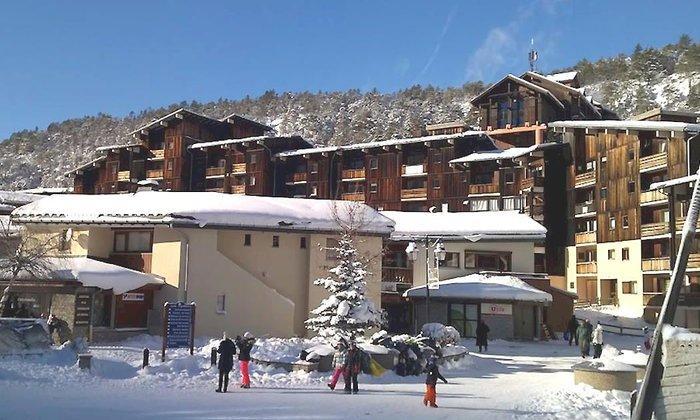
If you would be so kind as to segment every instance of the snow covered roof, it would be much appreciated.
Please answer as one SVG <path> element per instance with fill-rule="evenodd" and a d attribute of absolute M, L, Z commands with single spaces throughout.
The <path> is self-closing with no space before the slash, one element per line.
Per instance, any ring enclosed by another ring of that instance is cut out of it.
<path fill-rule="evenodd" d="M 6 191 L 0 190 L 0 205 L 4 205 L 9 206 L 18 207 L 38 200 L 44 198 L 43 196 L 17 191 Z"/>
<path fill-rule="evenodd" d="M 139 142 L 133 142 L 135 143 L 121 144 L 117 144 L 101 146 L 96 148 L 97 151 L 108 151 L 112 150 L 130 148 L 135 147 L 139 147 L 146 148 L 146 147 L 143 143 Z"/>
<path fill-rule="evenodd" d="M 272 142 L 276 141 L 291 140 L 297 141 L 298 143 L 312 145 L 311 143 L 299 136 L 287 136 L 283 137 L 277 136 L 255 136 L 251 137 L 232 139 L 227 139 L 215 141 L 195 143 L 187 147 L 190 149 L 201 149 L 211 147 L 235 144 L 252 143 L 262 143 L 268 141 Z"/>
<path fill-rule="evenodd" d="M 383 147 L 394 146 L 416 143 L 430 142 L 455 139 L 464 137 L 484 135 L 487 132 L 471 130 L 459 133 L 440 135 L 434 135 L 410 138 L 402 138 L 377 141 L 338 146 L 328 146 L 282 152 L 275 155 L 277 157 L 284 157 L 304 155 L 314 153 L 323 153 L 348 150 L 358 150 Z"/>
<path fill-rule="evenodd" d="M 69 176 L 75 173 L 80 171 L 91 167 L 96 166 L 97 163 L 107 159 L 107 156 L 103 155 L 102 155 L 69 171 L 65 172 L 63 176 Z"/>
<path fill-rule="evenodd" d="M 663 181 L 655 182 L 651 184 L 649 189 L 652 190 L 665 189 L 665 188 L 682 184 L 695 182 L 698 178 L 698 174 L 695 174 Z"/>
<path fill-rule="evenodd" d="M 36 278 L 28 272 L 21 272 L 18 280 L 43 280 L 66 281 L 76 281 L 87 287 L 95 287 L 106 290 L 112 289 L 115 294 L 121 294 L 151 284 L 159 285 L 164 284 L 164 280 L 158 276 L 133 270 L 123 267 L 85 257 L 52 257 L 46 259 L 46 271 L 45 278 Z M 10 274 L 0 270 L 0 278 L 9 278 Z"/>
<path fill-rule="evenodd" d="M 500 149 L 488 151 L 479 151 L 463 157 L 451 160 L 449 164 L 460 164 L 485 161 L 489 161 L 507 159 L 512 159 L 526 155 L 538 150 L 562 145 L 562 143 L 542 143 L 537 145 L 533 145 L 528 147 L 515 147 L 507 149 Z"/>
<path fill-rule="evenodd" d="M 633 120 L 579 120 L 575 121 L 561 121 L 551 122 L 546 125 L 551 128 L 579 128 L 602 129 L 636 130 L 643 131 L 668 131 L 689 132 L 696 133 L 700 132 L 700 124 L 685 123 L 681 122 L 661 121 L 651 121 L 645 120 L 641 121 Z"/>
<path fill-rule="evenodd" d="M 484 240 L 494 241 L 501 240 L 513 240 L 534 241 L 544 239 L 547 231 L 545 227 L 525 214 L 515 211 L 460 212 L 456 213 L 446 212 L 415 212 L 383 211 L 380 213 L 395 222 L 394 231 L 391 235 L 391 240 L 409 240 L 428 236 L 439 236 L 448 239 L 455 239 L 475 241 Z"/>
<path fill-rule="evenodd" d="M 266 125 L 246 117 L 240 115 L 235 113 L 233 113 L 221 119 L 219 121 L 232 123 L 234 124 L 239 121 L 244 121 L 248 124 L 256 125 L 266 131 L 272 131 L 273 129 Z"/>
<path fill-rule="evenodd" d="M 45 195 L 60 194 L 64 194 L 69 193 L 73 191 L 73 187 L 36 187 L 38 188 L 27 189 L 17 191 L 19 192 L 32 194 Z"/>
<path fill-rule="evenodd" d="M 556 73 L 543 76 L 550 80 L 560 83 L 567 82 L 574 80 L 578 75 L 578 71 L 567 71 L 569 72 L 564 72 Z"/>
<path fill-rule="evenodd" d="M 184 192 L 142 191 L 130 194 L 88 195 L 75 194 L 51 196 L 17 209 L 12 214 L 12 220 L 18 223 L 43 223 L 73 225 L 151 225 L 158 224 L 194 227 L 223 227 L 299 231 L 339 231 L 334 216 L 335 208 L 342 219 L 346 218 L 353 205 L 346 201 L 316 200 L 293 198 L 253 196 L 205 192 Z M 393 222 L 368 206 L 359 203 L 359 211 L 366 224 L 358 230 L 362 233 L 388 235 L 393 229 Z"/>
<path fill-rule="evenodd" d="M 139 132 L 142 130 L 147 130 L 155 126 L 160 126 L 160 122 L 165 122 L 174 118 L 180 119 L 184 114 L 201 120 L 208 121 L 213 124 L 221 125 L 226 123 L 225 122 L 212 118 L 206 116 L 184 108 L 180 108 L 162 117 L 155 119 L 148 123 L 136 129 L 128 134 L 131 135 Z"/>
<path fill-rule="evenodd" d="M 487 95 L 500 84 L 508 80 L 512 81 L 544 95 L 551 99 L 553 103 L 562 109 L 566 107 L 547 89 L 534 83 L 528 81 L 520 77 L 518 77 L 512 74 L 508 74 L 499 81 L 495 83 L 475 97 L 470 102 L 475 105 L 481 98 Z M 567 86 L 563 85 L 561 86 L 565 87 Z"/>
<path fill-rule="evenodd" d="M 439 288 L 430 290 L 430 298 L 447 298 L 504 301 L 522 301 L 547 303 L 552 301 L 552 296 L 548 293 L 538 289 L 513 276 L 491 276 L 478 273 L 438 282 Z M 402 296 L 406 297 L 424 297 L 426 293 L 426 286 L 422 285 L 407 290 Z"/>

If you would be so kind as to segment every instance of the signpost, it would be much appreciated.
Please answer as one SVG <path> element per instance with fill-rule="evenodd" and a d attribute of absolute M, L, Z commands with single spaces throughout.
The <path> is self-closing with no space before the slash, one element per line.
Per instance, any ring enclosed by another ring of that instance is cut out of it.
<path fill-rule="evenodd" d="M 188 304 L 181 302 L 175 303 L 165 303 L 163 311 L 163 340 L 161 361 L 165 362 L 165 352 L 167 348 L 190 348 L 190 354 L 193 355 L 194 342 L 195 303 Z"/>

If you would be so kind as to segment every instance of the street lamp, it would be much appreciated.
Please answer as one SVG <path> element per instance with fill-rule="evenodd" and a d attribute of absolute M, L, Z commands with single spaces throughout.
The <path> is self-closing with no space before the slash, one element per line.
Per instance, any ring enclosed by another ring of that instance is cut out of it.
<path fill-rule="evenodd" d="M 426 323 L 430 322 L 430 296 L 429 277 L 430 265 L 429 250 L 432 245 L 435 259 L 435 269 L 438 270 L 439 264 L 440 261 L 444 261 L 446 257 L 446 250 L 441 238 L 433 238 L 436 240 L 431 244 L 431 238 L 426 235 L 424 244 L 425 252 L 425 273 L 426 295 L 425 309 L 426 313 Z M 418 257 L 418 246 L 416 242 L 412 241 L 406 247 L 405 251 L 409 260 L 413 262 L 417 261 Z M 439 282 L 439 274 L 437 279 Z"/>

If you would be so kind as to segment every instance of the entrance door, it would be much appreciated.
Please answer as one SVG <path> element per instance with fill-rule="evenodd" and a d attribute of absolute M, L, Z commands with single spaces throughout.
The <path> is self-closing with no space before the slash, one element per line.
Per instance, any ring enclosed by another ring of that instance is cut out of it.
<path fill-rule="evenodd" d="M 449 324 L 455 328 L 459 332 L 462 337 L 469 337 L 474 338 L 476 335 L 476 329 L 478 321 L 478 317 L 479 313 L 477 304 L 453 303 L 448 303 L 448 310 L 449 318 L 448 320 Z"/>
<path fill-rule="evenodd" d="M 512 305 L 513 307 L 514 337 L 520 339 L 526 339 L 528 340 L 533 338 L 533 333 L 535 330 L 535 311 L 533 310 L 533 306 L 521 304 Z"/>
<path fill-rule="evenodd" d="M 153 291 L 146 289 L 136 289 L 136 290 L 116 296 L 115 303 L 115 328 L 147 328 L 148 324 L 148 311 L 151 309 L 153 300 Z"/>

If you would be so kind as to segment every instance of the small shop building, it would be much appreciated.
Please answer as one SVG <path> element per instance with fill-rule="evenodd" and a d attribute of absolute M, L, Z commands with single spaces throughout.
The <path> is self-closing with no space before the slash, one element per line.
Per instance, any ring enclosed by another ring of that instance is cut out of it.
<path fill-rule="evenodd" d="M 478 322 L 483 319 L 490 329 L 489 338 L 533 340 L 540 337 L 544 309 L 552 303 L 552 295 L 536 288 L 513 276 L 507 275 L 471 274 L 465 276 L 430 284 L 430 290 L 424 285 L 411 288 L 402 295 L 409 300 L 413 308 L 414 318 L 414 328 L 418 329 L 427 322 L 435 322 L 453 326 L 464 337 L 475 337 Z"/>

